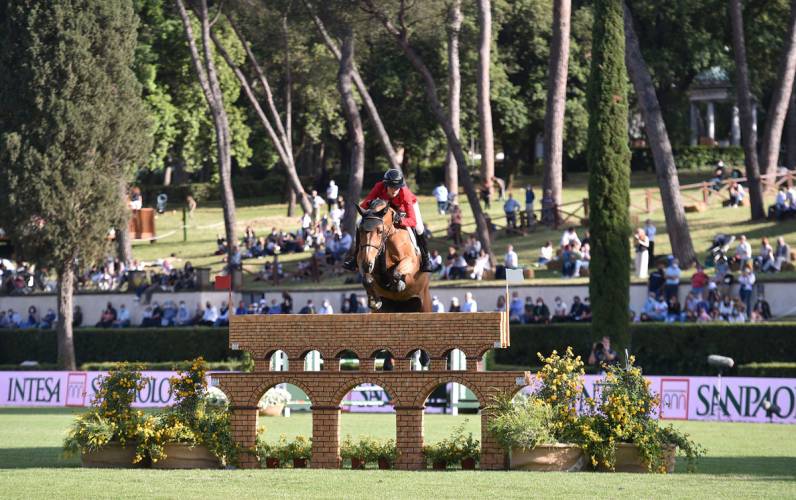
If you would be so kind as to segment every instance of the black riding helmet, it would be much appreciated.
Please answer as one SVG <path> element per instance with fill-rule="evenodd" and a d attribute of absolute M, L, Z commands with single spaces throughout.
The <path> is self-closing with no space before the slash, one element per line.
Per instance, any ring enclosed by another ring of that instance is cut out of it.
<path fill-rule="evenodd" d="M 402 188 L 405 184 L 404 178 L 400 170 L 396 169 L 390 169 L 384 174 L 383 181 L 386 186 L 396 188 Z"/>

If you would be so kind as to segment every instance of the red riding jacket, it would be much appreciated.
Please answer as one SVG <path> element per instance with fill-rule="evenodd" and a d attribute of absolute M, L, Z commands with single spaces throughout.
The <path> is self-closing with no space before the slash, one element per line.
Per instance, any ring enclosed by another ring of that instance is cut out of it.
<path fill-rule="evenodd" d="M 376 199 L 381 199 L 387 202 L 394 209 L 405 214 L 399 223 L 402 226 L 415 228 L 417 224 L 413 206 L 417 201 L 416 196 L 405 186 L 400 189 L 395 197 L 390 197 L 385 186 L 383 181 L 379 181 L 361 203 L 361 207 L 367 209 L 371 202 Z"/>

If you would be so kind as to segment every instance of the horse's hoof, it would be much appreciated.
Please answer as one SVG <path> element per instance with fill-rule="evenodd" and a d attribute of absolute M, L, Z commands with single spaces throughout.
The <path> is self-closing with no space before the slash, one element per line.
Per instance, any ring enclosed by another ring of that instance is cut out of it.
<path fill-rule="evenodd" d="M 406 284 L 403 280 L 399 280 L 396 284 L 396 288 L 398 292 L 403 292 L 406 288 Z"/>

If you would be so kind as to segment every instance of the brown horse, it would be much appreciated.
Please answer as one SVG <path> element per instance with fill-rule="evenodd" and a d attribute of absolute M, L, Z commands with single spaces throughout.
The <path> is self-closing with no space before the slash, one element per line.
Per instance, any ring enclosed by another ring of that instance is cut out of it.
<path fill-rule="evenodd" d="M 368 295 L 370 309 L 375 312 L 431 312 L 431 300 L 429 290 L 429 273 L 420 272 L 420 257 L 417 253 L 407 230 L 394 226 L 396 213 L 385 201 L 377 199 L 372 202 L 367 211 L 357 205 L 357 210 L 363 218 L 358 228 L 359 243 L 357 263 L 363 277 L 364 285 Z"/>

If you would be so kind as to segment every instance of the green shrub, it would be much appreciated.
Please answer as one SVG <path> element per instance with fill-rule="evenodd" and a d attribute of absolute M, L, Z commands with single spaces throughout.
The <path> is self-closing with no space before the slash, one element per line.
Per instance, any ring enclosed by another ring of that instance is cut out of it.
<path fill-rule="evenodd" d="M 760 363 L 750 363 L 737 366 L 737 376 L 756 377 L 769 377 L 792 378 L 796 378 L 796 362 L 764 362 Z"/>
<path fill-rule="evenodd" d="M 721 147 L 699 146 L 685 146 L 672 148 L 678 170 L 687 169 L 697 169 L 715 165 L 719 160 L 723 160 L 727 165 L 743 165 L 744 161 L 743 149 L 738 146 Z M 631 167 L 632 171 L 654 171 L 654 162 L 650 148 L 633 148 L 632 152 Z"/>

